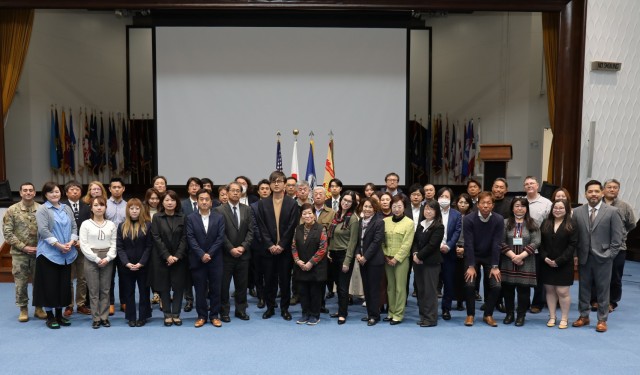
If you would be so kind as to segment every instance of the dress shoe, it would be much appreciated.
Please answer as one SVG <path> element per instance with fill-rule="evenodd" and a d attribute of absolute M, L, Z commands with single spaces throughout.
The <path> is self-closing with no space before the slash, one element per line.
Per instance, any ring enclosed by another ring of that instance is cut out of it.
<path fill-rule="evenodd" d="M 165 318 L 164 321 L 164 326 L 169 327 L 173 325 L 173 320 L 170 318 Z"/>
<path fill-rule="evenodd" d="M 402 321 L 392 319 L 389 323 L 391 324 L 389 325 L 397 325 L 401 323 Z"/>
<path fill-rule="evenodd" d="M 599 320 L 596 326 L 596 331 L 599 332 L 606 332 L 607 330 L 607 325 L 606 321 Z"/>
<path fill-rule="evenodd" d="M 217 318 L 212 318 L 211 321 L 212 325 L 217 328 L 222 327 L 222 322 L 221 320 Z"/>
<path fill-rule="evenodd" d="M 342 325 L 346 323 L 346 318 L 340 317 L 339 316 L 337 323 L 340 325 Z"/>
<path fill-rule="evenodd" d="M 467 326 L 473 326 L 474 322 L 474 316 L 472 315 L 468 315 L 465 320 L 464 325 Z"/>
<path fill-rule="evenodd" d="M 321 307 L 320 309 L 320 313 L 328 314 L 329 312 L 329 310 L 325 307 Z"/>
<path fill-rule="evenodd" d="M 248 316 L 245 312 L 240 312 L 236 311 L 234 315 L 238 318 L 244 321 L 250 320 L 249 314 Z"/>
<path fill-rule="evenodd" d="M 108 328 L 109 327 L 111 327 L 110 321 L 107 319 L 101 321 L 101 325 Z"/>
<path fill-rule="evenodd" d="M 507 325 L 513 323 L 514 321 L 514 313 L 512 312 L 508 312 L 510 313 L 507 313 L 503 321 L 503 324 Z"/>
<path fill-rule="evenodd" d="M 414 290 L 411 295 L 413 297 L 417 297 L 417 292 Z"/>
<path fill-rule="evenodd" d="M 485 316 L 483 317 L 483 321 L 488 325 L 492 327 L 497 327 L 498 325 L 497 323 L 492 316 L 488 315 L 490 316 Z"/>
<path fill-rule="evenodd" d="M 530 311 L 532 314 L 536 314 L 540 313 L 542 309 L 540 307 L 536 306 L 532 306 L 530 309 Z"/>
<path fill-rule="evenodd" d="M 136 327 L 143 327 L 146 323 L 147 322 L 146 319 L 142 319 L 137 321 L 136 322 Z"/>
<path fill-rule="evenodd" d="M 63 315 L 66 317 L 70 317 L 73 313 L 73 307 L 67 306 L 64 310 Z"/>
<path fill-rule="evenodd" d="M 459 311 L 464 311 L 465 309 L 464 304 L 460 302 L 459 301 L 456 305 L 456 310 Z"/>
<path fill-rule="evenodd" d="M 366 322 L 369 320 L 368 316 L 364 316 L 366 317 L 361 318 L 361 321 Z"/>
<path fill-rule="evenodd" d="M 595 312 L 596 311 L 598 310 L 598 303 L 596 302 L 592 302 L 591 305 L 591 311 Z"/>
<path fill-rule="evenodd" d="M 180 318 L 174 317 L 173 320 L 173 324 L 177 326 L 181 326 L 183 322 L 182 321 Z"/>
<path fill-rule="evenodd" d="M 97 329 L 100 328 L 101 324 L 101 322 L 99 321 L 93 321 L 92 323 L 92 327 L 93 329 Z"/>
<path fill-rule="evenodd" d="M 115 304 L 114 306 L 113 304 L 109 306 L 109 316 L 113 316 L 115 313 Z"/>
<path fill-rule="evenodd" d="M 496 308 L 499 312 L 504 313 L 506 313 L 506 309 L 503 303 L 498 303 L 500 304 L 497 304 Z"/>
<path fill-rule="evenodd" d="M 437 325 L 436 323 L 431 323 L 424 321 L 422 321 L 419 325 L 419 326 L 424 328 L 425 327 L 433 327 Z"/>
<path fill-rule="evenodd" d="M 442 313 L 442 316 L 443 320 L 451 320 L 451 315 L 449 311 L 448 310 L 444 310 Z"/>
<path fill-rule="evenodd" d="M 367 322 L 367 326 L 372 326 L 376 325 L 379 320 L 377 319 L 369 319 Z"/>
<path fill-rule="evenodd" d="M 121 303 L 120 307 L 120 311 L 122 312 L 126 312 L 126 304 L 122 303 Z"/>
<path fill-rule="evenodd" d="M 257 293 L 255 289 L 256 288 L 250 288 L 248 294 L 252 297 L 257 297 Z"/>
<path fill-rule="evenodd" d="M 77 308 L 77 312 L 84 315 L 91 315 L 91 310 L 87 307 L 83 305 L 84 306 L 78 306 Z"/>
<path fill-rule="evenodd" d="M 34 314 L 34 318 L 35 317 L 42 320 L 47 319 L 47 315 L 43 308 L 41 307 L 36 307 Z"/>
<path fill-rule="evenodd" d="M 333 318 L 337 318 L 339 317 L 339 313 L 333 313 L 329 315 L 331 316 L 329 317 Z"/>
<path fill-rule="evenodd" d="M 515 325 L 516 327 L 520 327 L 524 325 L 525 323 L 525 315 L 518 315 L 515 321 Z"/>
<path fill-rule="evenodd" d="M 183 310 L 184 312 L 188 312 L 192 311 L 193 307 L 193 301 L 187 301 Z"/>
<path fill-rule="evenodd" d="M 420 320 L 415 323 L 418 325 L 420 325 L 424 323 L 424 320 Z"/>
<path fill-rule="evenodd" d="M 328 299 L 333 298 L 335 295 L 335 293 L 333 292 L 329 292 L 328 294 L 327 292 L 326 299 Z"/>
<path fill-rule="evenodd" d="M 484 303 L 480 306 L 480 310 L 483 311 L 485 310 L 485 304 Z"/>
<path fill-rule="evenodd" d="M 71 325 L 71 321 L 63 316 L 57 318 L 56 319 L 60 325 L 60 327 L 68 327 Z"/>
<path fill-rule="evenodd" d="M 29 320 L 28 311 L 28 307 L 26 306 L 22 306 L 21 308 L 20 306 L 20 311 L 18 321 L 21 322 L 26 322 Z"/>
<path fill-rule="evenodd" d="M 261 299 L 258 301 L 257 308 L 261 309 L 265 307 L 265 305 L 266 305 L 264 300 L 262 299 Z"/>
<path fill-rule="evenodd" d="M 128 326 L 134 328 L 132 327 L 136 327 L 136 321 L 132 320 L 129 320 L 128 322 Z"/>
<path fill-rule="evenodd" d="M 475 300 L 478 301 L 482 301 L 482 297 L 480 296 L 479 292 L 476 291 L 475 294 Z"/>
<path fill-rule="evenodd" d="M 195 322 L 194 326 L 195 328 L 199 328 L 205 325 L 206 324 L 206 320 L 203 318 L 198 318 Z"/>
<path fill-rule="evenodd" d="M 229 315 L 221 315 L 220 320 L 224 323 L 229 323 L 231 320 Z"/>
<path fill-rule="evenodd" d="M 264 319 L 268 319 L 275 315 L 275 312 L 273 308 L 269 308 L 263 313 L 262 318 Z"/>
<path fill-rule="evenodd" d="M 290 298 L 290 305 L 292 306 L 297 305 L 299 300 L 297 296 L 296 297 L 295 295 Z"/>
<path fill-rule="evenodd" d="M 292 317 L 288 310 L 283 310 L 281 313 L 282 318 L 287 321 L 293 320 L 292 319 Z"/>
<path fill-rule="evenodd" d="M 389 316 L 385 316 L 387 317 L 383 318 L 383 321 L 385 322 L 389 322 L 393 319 Z"/>
<path fill-rule="evenodd" d="M 575 327 L 582 327 L 590 324 L 590 321 L 588 317 L 582 317 L 582 316 L 577 319 L 577 320 L 573 322 L 572 326 Z"/>

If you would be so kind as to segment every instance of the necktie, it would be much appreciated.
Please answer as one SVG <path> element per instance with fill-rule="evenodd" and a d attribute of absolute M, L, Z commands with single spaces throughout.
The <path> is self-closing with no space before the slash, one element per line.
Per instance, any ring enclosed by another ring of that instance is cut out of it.
<path fill-rule="evenodd" d="M 76 201 L 74 204 L 73 202 L 73 207 L 74 213 L 77 213 L 78 211 L 78 204 Z"/>
<path fill-rule="evenodd" d="M 237 211 L 237 207 L 235 206 L 233 206 L 233 212 L 238 228 L 240 224 L 239 217 Z"/>
<path fill-rule="evenodd" d="M 333 200 L 333 210 L 337 212 L 338 210 L 338 202 L 337 200 Z"/>
<path fill-rule="evenodd" d="M 198 210 L 197 206 L 197 202 L 193 202 L 193 208 L 194 212 L 197 212 Z"/>
<path fill-rule="evenodd" d="M 590 219 L 590 225 L 592 228 L 595 220 L 596 214 L 596 208 L 592 208 L 591 210 Z"/>

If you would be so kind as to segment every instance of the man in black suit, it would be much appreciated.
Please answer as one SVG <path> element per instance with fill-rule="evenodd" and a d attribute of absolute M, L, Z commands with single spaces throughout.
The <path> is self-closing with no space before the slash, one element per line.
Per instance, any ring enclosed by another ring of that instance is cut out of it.
<path fill-rule="evenodd" d="M 208 318 L 215 327 L 221 327 L 220 315 L 221 303 L 220 295 L 223 265 L 222 255 L 225 229 L 224 218 L 218 213 L 211 210 L 212 200 L 211 194 L 208 190 L 202 189 L 197 192 L 198 206 L 198 211 L 186 217 L 186 234 L 189 251 L 189 264 L 196 293 L 196 309 L 198 317 L 195 323 L 196 328 L 202 327 Z"/>
<path fill-rule="evenodd" d="M 77 312 L 83 314 L 87 315 L 91 314 L 91 310 L 87 306 L 88 301 L 86 280 L 84 274 L 84 257 L 79 250 L 76 260 L 72 264 L 71 296 L 74 297 L 73 275 L 75 275 L 76 281 L 75 301 L 77 308 Z M 78 230 L 83 222 L 90 218 L 90 207 L 81 200 L 82 194 L 82 185 L 73 179 L 65 184 L 65 191 L 67 200 L 61 202 L 68 205 L 73 211 Z M 67 318 L 73 314 L 73 298 L 71 304 L 65 308 L 64 314 Z"/>
<path fill-rule="evenodd" d="M 340 201 L 343 185 L 342 181 L 336 178 L 330 180 L 329 186 L 329 190 L 331 197 L 325 200 L 325 205 L 330 208 L 336 213 L 340 207 Z"/>
<path fill-rule="evenodd" d="M 197 193 L 204 187 L 201 179 L 196 177 L 190 177 L 187 182 L 186 186 L 189 197 L 181 201 L 181 205 L 185 218 L 194 212 L 198 211 Z M 193 302 L 194 298 L 193 291 L 193 283 L 189 272 L 188 273 L 184 295 L 186 303 L 184 307 L 184 312 L 190 312 L 193 308 Z"/>
<path fill-rule="evenodd" d="M 255 284 L 258 301 L 257 307 L 261 309 L 265 307 L 264 293 L 265 287 L 264 271 L 262 265 L 262 257 L 265 257 L 269 253 L 267 248 L 263 243 L 263 239 L 258 222 L 258 208 L 259 200 L 250 205 L 253 214 L 254 224 L 254 234 L 251 246 L 251 252 L 252 256 L 251 260 L 253 264 L 253 279 Z M 271 194 L 270 182 L 265 178 L 258 183 L 258 192 L 260 200 L 268 198 Z"/>
<path fill-rule="evenodd" d="M 251 256 L 250 247 L 253 239 L 254 225 L 251 208 L 244 204 L 239 203 L 242 192 L 242 186 L 237 182 L 231 182 L 227 187 L 229 203 L 217 207 L 215 211 L 221 214 L 225 222 L 225 230 L 223 252 L 223 270 L 221 296 L 221 322 L 230 322 L 230 313 L 229 290 L 232 276 L 234 281 L 235 293 L 235 316 L 242 320 L 250 320 L 246 313 L 247 303 L 247 292 L 249 265 Z"/>
<path fill-rule="evenodd" d="M 269 178 L 272 195 L 260 201 L 258 205 L 258 220 L 263 240 L 263 245 L 268 249 L 262 258 L 262 263 L 265 276 L 265 300 L 267 304 L 267 309 L 263 315 L 263 319 L 268 319 L 275 314 L 276 296 L 279 284 L 281 296 L 280 304 L 281 314 L 285 320 L 291 320 L 291 315 L 288 310 L 290 304 L 292 259 L 291 247 L 294 231 L 299 219 L 299 210 L 295 201 L 290 197 L 285 195 L 284 190 L 286 177 L 281 171 L 273 171 Z"/>

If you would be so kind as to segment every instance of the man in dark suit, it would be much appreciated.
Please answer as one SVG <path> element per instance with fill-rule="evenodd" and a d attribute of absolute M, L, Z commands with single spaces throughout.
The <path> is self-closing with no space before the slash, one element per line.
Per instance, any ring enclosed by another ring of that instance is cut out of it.
<path fill-rule="evenodd" d="M 257 219 L 259 213 L 258 208 L 259 200 L 250 205 L 253 214 L 254 226 L 254 234 L 251 246 L 251 260 L 253 264 L 253 279 L 255 284 L 258 301 L 257 307 L 260 309 L 264 308 L 266 304 L 264 298 L 265 283 L 264 272 L 262 265 L 262 257 L 265 257 L 269 253 L 267 248 L 263 243 L 263 239 Z M 258 192 L 260 200 L 268 198 L 271 194 L 270 182 L 265 178 L 258 183 Z"/>
<path fill-rule="evenodd" d="M 81 200 L 82 194 L 82 185 L 73 179 L 65 184 L 65 191 L 67 200 L 61 202 L 68 205 L 73 211 L 78 230 L 83 222 L 90 218 L 90 207 Z M 83 314 L 87 315 L 91 314 L 91 310 L 87 306 L 88 301 L 86 280 L 84 274 L 84 257 L 79 250 L 78 256 L 72 265 L 72 278 L 75 274 L 76 282 L 75 301 L 77 308 L 77 312 Z M 71 304 L 65 308 L 64 314 L 67 318 L 73 314 L 73 298 Z M 74 296 L 73 278 L 71 284 L 71 296 Z"/>
<path fill-rule="evenodd" d="M 331 197 L 325 200 L 325 205 L 330 208 L 336 213 L 340 207 L 340 201 L 343 184 L 341 180 L 335 178 L 330 180 L 329 186 L 329 190 Z"/>
<path fill-rule="evenodd" d="M 196 177 L 191 177 L 187 180 L 186 186 L 189 197 L 181 201 L 182 211 L 186 218 L 194 212 L 198 211 L 197 193 L 203 188 L 202 180 Z M 185 312 L 190 312 L 193 308 L 193 303 L 194 297 L 191 276 L 188 272 L 185 291 L 184 295 L 186 303 L 184 309 Z"/>
<path fill-rule="evenodd" d="M 598 322 L 596 326 L 596 331 L 604 333 L 607 329 L 608 310 L 610 295 L 610 286 L 613 260 L 620 250 L 624 233 L 623 221 L 617 208 L 603 203 L 603 187 L 599 181 L 591 180 L 585 184 L 585 193 L 588 203 L 575 209 L 573 216 L 576 222 L 579 241 L 578 252 L 579 268 L 579 305 L 580 317 L 573 323 L 573 327 L 581 327 L 590 324 L 589 315 L 592 283 L 595 284 L 598 306 Z"/>
<path fill-rule="evenodd" d="M 223 325 L 220 320 L 221 300 L 220 296 L 223 265 L 222 252 L 224 240 L 225 227 L 224 218 L 218 213 L 211 210 L 212 200 L 211 194 L 208 190 L 202 189 L 197 192 L 198 206 L 198 211 L 186 217 L 186 234 L 189 251 L 189 264 L 196 293 L 196 309 L 198 316 L 194 326 L 198 328 L 205 324 L 207 319 L 216 327 Z"/>
<path fill-rule="evenodd" d="M 234 281 L 235 293 L 234 297 L 235 305 L 235 316 L 242 320 L 250 320 L 246 313 L 247 303 L 247 291 L 249 267 L 251 255 L 250 248 L 253 239 L 254 225 L 251 208 L 239 202 L 242 192 L 242 186 L 237 182 L 231 182 L 227 187 L 229 202 L 218 207 L 214 210 L 222 215 L 225 222 L 225 230 L 223 252 L 223 270 L 221 296 L 221 322 L 230 322 L 230 313 L 229 290 L 232 276 Z"/>
<path fill-rule="evenodd" d="M 290 304 L 292 259 L 291 247 L 294 231 L 299 219 L 299 210 L 295 201 L 284 193 L 286 177 L 282 172 L 274 171 L 269 178 L 272 195 L 258 202 L 258 221 L 263 239 L 263 244 L 268 250 L 262 258 L 262 264 L 265 277 L 265 300 L 267 304 L 267 309 L 263 315 L 263 319 L 268 319 L 275 314 L 275 302 L 279 284 L 281 297 L 280 303 L 281 315 L 285 320 L 291 320 L 291 315 L 288 310 Z"/>

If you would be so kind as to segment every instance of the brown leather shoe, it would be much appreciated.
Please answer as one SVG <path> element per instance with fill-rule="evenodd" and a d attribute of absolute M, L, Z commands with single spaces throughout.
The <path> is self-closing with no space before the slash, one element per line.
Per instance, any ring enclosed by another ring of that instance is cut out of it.
<path fill-rule="evenodd" d="M 580 327 L 585 326 L 590 324 L 590 321 L 588 317 L 584 317 L 580 316 L 572 325 L 574 327 Z"/>
<path fill-rule="evenodd" d="M 464 325 L 467 326 L 473 326 L 474 322 L 474 316 L 470 315 L 468 315 L 465 320 Z"/>
<path fill-rule="evenodd" d="M 197 328 L 199 328 L 205 325 L 206 321 L 204 318 L 198 318 L 195 323 L 194 326 Z"/>
<path fill-rule="evenodd" d="M 113 316 L 115 313 L 115 305 L 110 305 L 109 308 L 109 316 Z"/>
<path fill-rule="evenodd" d="M 607 330 L 607 325 L 606 321 L 599 320 L 596 326 L 596 331 L 599 332 L 606 332 Z"/>
<path fill-rule="evenodd" d="M 218 318 L 215 318 L 211 319 L 211 322 L 213 326 L 217 327 L 221 327 L 222 325 L 222 323 L 220 319 Z"/>
<path fill-rule="evenodd" d="M 87 315 L 91 315 L 91 310 L 87 307 L 83 305 L 84 306 L 78 306 L 77 308 L 77 312 L 81 314 Z"/>
<path fill-rule="evenodd" d="M 492 327 L 497 327 L 498 325 L 497 323 L 492 316 L 484 316 L 483 319 L 484 322 L 488 325 Z"/>
<path fill-rule="evenodd" d="M 66 317 L 70 317 L 73 313 L 73 308 L 69 306 L 67 306 L 64 310 L 63 314 L 65 318 Z"/>

